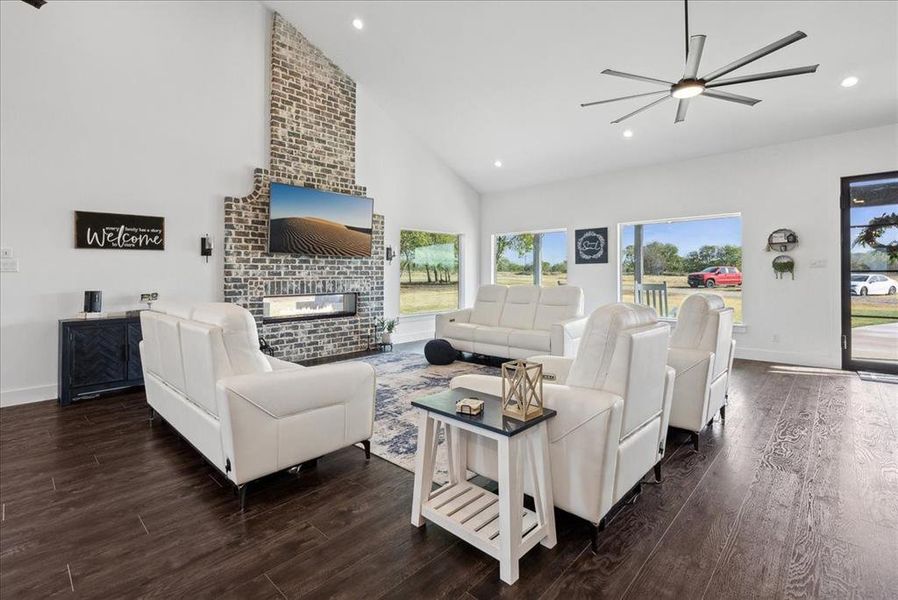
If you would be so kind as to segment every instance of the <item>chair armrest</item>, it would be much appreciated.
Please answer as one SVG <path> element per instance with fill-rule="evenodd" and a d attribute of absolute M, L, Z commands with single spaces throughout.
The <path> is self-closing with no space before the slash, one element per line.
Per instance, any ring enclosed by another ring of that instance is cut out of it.
<path fill-rule="evenodd" d="M 223 408 L 220 403 L 246 402 L 274 418 L 282 418 L 317 408 L 342 404 L 374 403 L 375 372 L 372 366 L 363 362 L 346 362 L 315 367 L 291 369 L 287 368 L 269 372 L 234 376 L 217 381 L 219 397 L 219 411 Z"/>
<path fill-rule="evenodd" d="M 534 362 L 542 364 L 543 368 L 543 380 L 548 383 L 565 384 L 571 367 L 573 363 L 573 358 L 545 355 L 540 355 L 526 359 L 530 362 Z"/>
<path fill-rule="evenodd" d="M 672 407 L 676 370 L 669 366 L 666 369 L 662 410 L 662 416 L 660 432 L 659 436 L 658 455 L 659 460 L 665 456 L 667 434 Z"/>
<path fill-rule="evenodd" d="M 444 331 L 447 324 L 456 322 L 461 323 L 468 323 L 473 309 L 469 308 L 460 310 L 437 314 L 435 318 L 435 337 L 438 339 L 444 337 Z"/>
<path fill-rule="evenodd" d="M 580 340 L 584 332 L 588 317 L 576 317 L 552 324 L 550 335 L 550 351 L 552 355 L 557 356 L 571 357 L 575 356 L 578 349 Z"/>
<path fill-rule="evenodd" d="M 271 366 L 273 371 L 304 368 L 300 365 L 287 361 L 270 356 L 265 357 Z"/>

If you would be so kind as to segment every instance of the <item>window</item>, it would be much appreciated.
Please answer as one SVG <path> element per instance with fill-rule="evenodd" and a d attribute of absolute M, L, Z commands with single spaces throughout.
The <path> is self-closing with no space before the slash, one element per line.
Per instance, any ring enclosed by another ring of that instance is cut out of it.
<path fill-rule="evenodd" d="M 442 312 L 458 309 L 459 304 L 459 235 L 410 230 L 401 230 L 400 235 L 400 315 Z"/>
<path fill-rule="evenodd" d="M 627 224 L 620 225 L 620 251 L 621 263 L 620 300 L 650 305 L 664 318 L 675 318 L 684 299 L 691 294 L 702 291 L 711 291 L 723 297 L 726 306 L 734 308 L 735 323 L 742 323 L 742 271 L 741 217 L 737 215 L 668 221 Z"/>
<path fill-rule="evenodd" d="M 495 263 L 494 283 L 504 285 L 531 285 L 552 286 L 567 284 L 567 236 L 565 231 L 527 233 L 494 235 Z"/>

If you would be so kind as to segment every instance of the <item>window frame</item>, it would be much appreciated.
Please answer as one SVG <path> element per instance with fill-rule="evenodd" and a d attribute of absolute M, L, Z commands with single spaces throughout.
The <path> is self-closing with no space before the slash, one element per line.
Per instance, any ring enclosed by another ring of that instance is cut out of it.
<path fill-rule="evenodd" d="M 571 262 L 570 239 L 569 228 L 565 227 L 555 227 L 557 228 L 535 229 L 528 229 L 517 231 L 490 233 L 490 266 L 489 283 L 495 285 L 497 272 L 496 245 L 497 237 L 504 236 L 531 234 L 565 233 L 565 262 L 569 273 Z M 533 282 L 527 285 L 538 285 Z M 540 282 L 539 287 L 543 287 Z"/>
<path fill-rule="evenodd" d="M 396 246 L 397 250 L 395 256 L 398 260 L 399 280 L 396 292 L 398 311 L 397 318 L 406 321 L 422 318 L 433 317 L 437 315 L 454 312 L 463 308 L 465 288 L 464 280 L 465 266 L 465 234 L 459 232 L 430 229 L 406 227 L 399 227 L 399 241 Z M 401 233 L 404 231 L 420 232 L 424 233 L 457 236 L 458 240 L 458 251 L 457 302 L 455 307 L 444 310 L 411 313 L 407 314 L 402 313 L 402 276 Z"/>
<path fill-rule="evenodd" d="M 617 254 L 616 265 L 616 297 L 618 302 L 622 302 L 622 279 L 623 275 L 622 252 L 623 229 L 628 226 L 660 224 L 671 224 L 681 222 L 699 221 L 726 218 L 738 218 L 740 222 L 740 231 L 743 235 L 740 245 L 744 250 L 744 220 L 742 212 L 726 212 L 701 215 L 627 221 L 618 223 L 616 229 L 617 238 L 616 249 Z M 743 295 L 742 312 L 742 320 L 734 323 L 734 331 L 743 332 L 747 330 L 747 313 Z M 658 321 L 670 323 L 675 325 L 677 321 L 676 317 L 659 316 Z M 737 271 L 744 276 L 744 272 L 741 268 Z M 744 282 L 743 289 L 740 293 L 744 294 Z"/>

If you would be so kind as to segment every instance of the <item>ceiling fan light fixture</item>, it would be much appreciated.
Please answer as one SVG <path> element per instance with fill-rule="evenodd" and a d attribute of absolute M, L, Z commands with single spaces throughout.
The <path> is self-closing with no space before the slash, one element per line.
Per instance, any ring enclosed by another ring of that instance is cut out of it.
<path fill-rule="evenodd" d="M 705 89 L 705 85 L 700 80 L 682 80 L 671 87 L 671 96 L 678 99 L 688 99 L 699 95 L 703 93 Z"/>

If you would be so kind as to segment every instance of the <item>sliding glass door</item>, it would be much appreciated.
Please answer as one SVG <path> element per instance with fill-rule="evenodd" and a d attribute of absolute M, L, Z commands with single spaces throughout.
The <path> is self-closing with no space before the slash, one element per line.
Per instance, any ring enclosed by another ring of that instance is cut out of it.
<path fill-rule="evenodd" d="M 860 370 L 893 373 L 898 373 L 898 172 L 842 178 L 841 208 L 842 214 L 842 261 L 843 369 Z"/>

